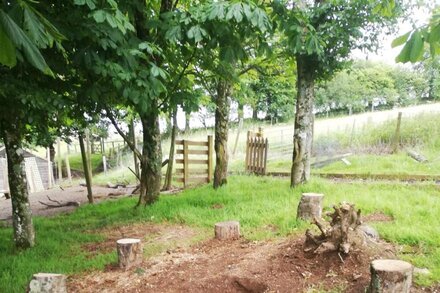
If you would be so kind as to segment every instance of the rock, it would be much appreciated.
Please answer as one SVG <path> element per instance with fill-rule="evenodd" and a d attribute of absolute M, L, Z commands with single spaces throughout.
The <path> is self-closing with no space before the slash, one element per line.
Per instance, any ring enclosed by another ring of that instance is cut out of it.
<path fill-rule="evenodd" d="M 33 275 L 33 277 L 29 285 L 29 293 L 67 293 L 66 284 L 66 276 L 62 274 L 44 273 L 38 273 Z"/>
<path fill-rule="evenodd" d="M 315 217 L 319 219 L 321 218 L 322 214 L 322 203 L 324 195 L 323 194 L 313 193 L 303 193 L 297 209 L 297 219 L 307 220 L 311 220 Z"/>
<path fill-rule="evenodd" d="M 143 259 L 143 246 L 140 239 L 125 238 L 117 241 L 117 245 L 118 261 L 119 267 L 126 270 L 132 267 L 141 263 Z"/>
<path fill-rule="evenodd" d="M 238 221 L 229 221 L 225 222 L 215 223 L 215 238 L 221 240 L 235 240 L 240 238 L 240 225 Z"/>
<path fill-rule="evenodd" d="M 358 226 L 357 230 L 358 229 L 364 233 L 368 238 L 372 240 L 377 241 L 381 238 L 379 238 L 379 232 L 378 234 L 377 230 L 370 226 L 363 224 L 359 226 Z"/>
<path fill-rule="evenodd" d="M 388 259 L 384 259 L 380 260 L 374 260 L 370 265 L 371 278 L 370 285 L 368 289 L 368 293 L 409 293 L 411 288 L 412 282 L 413 266 L 409 263 L 404 261 Z"/>

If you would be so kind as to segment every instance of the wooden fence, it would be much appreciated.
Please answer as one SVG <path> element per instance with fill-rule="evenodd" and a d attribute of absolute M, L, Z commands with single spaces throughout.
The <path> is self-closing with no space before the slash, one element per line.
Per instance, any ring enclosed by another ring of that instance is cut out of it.
<path fill-rule="evenodd" d="M 245 168 L 246 171 L 260 175 L 265 175 L 266 173 L 267 159 L 267 155 L 269 146 L 268 139 L 263 138 L 261 132 L 256 134 L 250 131 L 248 131 L 246 147 Z"/>
<path fill-rule="evenodd" d="M 175 174 L 183 177 L 176 178 L 176 181 L 183 182 L 185 188 L 191 183 L 210 183 L 213 175 L 213 163 L 212 159 L 213 151 L 213 141 L 212 136 L 208 136 L 208 141 L 176 140 L 176 155 L 181 158 L 176 158 L 175 163 L 181 165 L 181 168 L 176 168 Z"/>

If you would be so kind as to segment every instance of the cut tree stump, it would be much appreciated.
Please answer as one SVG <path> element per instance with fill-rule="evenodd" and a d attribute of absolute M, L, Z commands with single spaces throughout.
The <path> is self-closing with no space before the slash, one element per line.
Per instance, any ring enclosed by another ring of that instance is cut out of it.
<path fill-rule="evenodd" d="M 320 219 L 322 214 L 322 203 L 324 195 L 323 194 L 313 193 L 303 193 L 297 209 L 297 219 L 308 220 L 314 219 L 315 218 Z"/>
<path fill-rule="evenodd" d="M 143 246 L 140 239 L 125 238 L 117 241 L 117 245 L 118 261 L 119 267 L 126 270 L 132 267 L 141 263 L 143 258 Z"/>
<path fill-rule="evenodd" d="M 409 293 L 411 286 L 412 282 L 413 266 L 409 263 L 404 261 L 387 259 L 383 259 L 381 260 L 375 260 L 371 263 L 370 267 L 371 275 L 371 280 L 368 292 L 371 293 Z"/>
<path fill-rule="evenodd" d="M 66 284 L 66 276 L 62 274 L 42 273 L 38 273 L 33 275 L 33 277 L 29 285 L 29 293 L 67 293 Z"/>
<path fill-rule="evenodd" d="M 240 237 L 240 225 L 238 221 L 229 221 L 225 222 L 215 223 L 215 238 L 221 240 L 232 240 L 239 239 Z"/>

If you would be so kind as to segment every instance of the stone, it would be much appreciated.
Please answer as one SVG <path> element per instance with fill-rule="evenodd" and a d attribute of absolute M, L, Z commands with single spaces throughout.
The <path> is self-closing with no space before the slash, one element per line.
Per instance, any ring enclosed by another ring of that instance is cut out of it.
<path fill-rule="evenodd" d="M 410 263 L 403 261 L 399 260 L 387 259 L 382 259 L 380 260 L 374 260 L 370 265 L 371 278 L 370 285 L 368 291 L 370 293 L 409 293 L 411 288 L 412 283 L 413 267 Z"/>
<path fill-rule="evenodd" d="M 66 284 L 66 276 L 62 274 L 44 273 L 38 273 L 33 275 L 33 277 L 29 285 L 29 293 L 67 293 Z"/>
<path fill-rule="evenodd" d="M 324 196 L 323 194 L 315 193 L 303 193 L 300 200 L 297 211 L 297 219 L 307 220 L 311 220 L 315 217 L 318 219 L 320 219 L 322 215 L 322 204 Z"/>

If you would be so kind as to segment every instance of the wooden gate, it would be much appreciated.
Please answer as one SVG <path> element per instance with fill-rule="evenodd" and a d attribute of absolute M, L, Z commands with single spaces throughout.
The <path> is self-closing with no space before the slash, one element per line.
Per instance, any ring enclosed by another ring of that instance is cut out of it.
<path fill-rule="evenodd" d="M 254 173 L 260 175 L 266 175 L 267 156 L 269 144 L 268 143 L 268 139 L 262 138 L 262 132 L 256 133 L 256 134 L 250 131 L 248 131 L 246 147 L 245 170 L 248 172 Z"/>
<path fill-rule="evenodd" d="M 183 176 L 176 178 L 176 181 L 183 182 L 185 188 L 191 183 L 210 183 L 213 175 L 213 163 L 212 159 L 213 149 L 213 142 L 211 134 L 206 141 L 176 140 L 176 155 L 181 158 L 176 158 L 175 163 L 181 165 L 181 168 L 176 168 L 176 175 Z M 199 166 L 199 169 L 195 166 Z"/>

